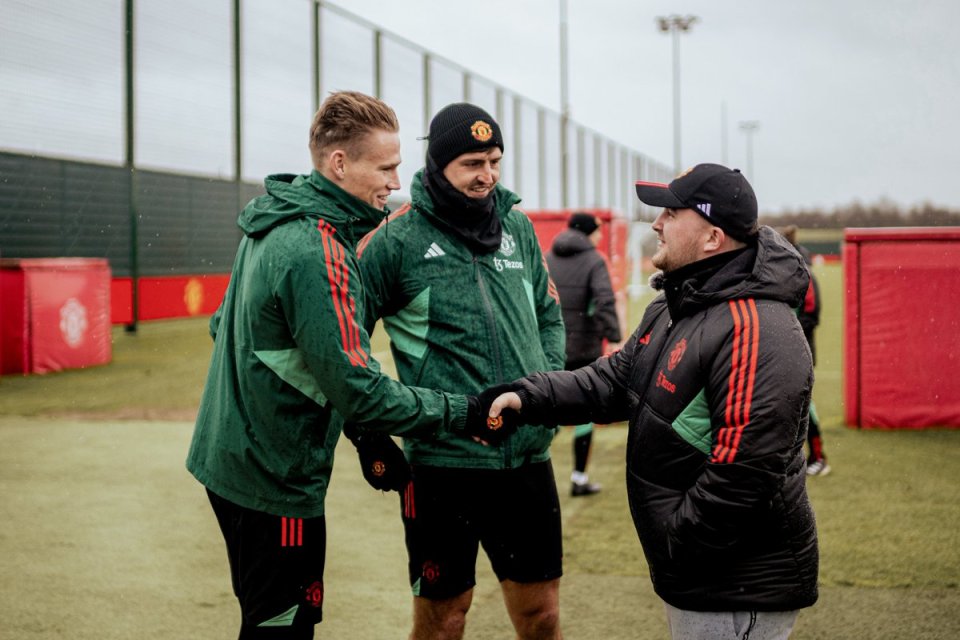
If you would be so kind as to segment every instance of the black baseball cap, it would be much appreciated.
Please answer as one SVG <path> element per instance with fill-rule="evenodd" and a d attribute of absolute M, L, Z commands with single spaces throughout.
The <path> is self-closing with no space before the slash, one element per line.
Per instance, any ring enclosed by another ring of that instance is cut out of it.
<path fill-rule="evenodd" d="M 731 169 L 718 164 L 704 163 L 690 168 L 668 184 L 636 181 L 636 191 L 639 199 L 650 206 L 677 209 L 692 209 L 713 225 L 718 227 L 737 240 L 746 241 L 756 235 L 758 230 L 758 208 L 756 196 L 750 184 L 738 169 Z"/>

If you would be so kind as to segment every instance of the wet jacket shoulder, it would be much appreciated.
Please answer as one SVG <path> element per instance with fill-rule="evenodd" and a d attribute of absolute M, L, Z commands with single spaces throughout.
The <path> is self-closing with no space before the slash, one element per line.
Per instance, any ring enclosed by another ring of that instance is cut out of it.
<path fill-rule="evenodd" d="M 523 381 L 522 399 L 531 409 L 584 419 L 577 412 L 630 420 L 627 457 L 628 492 L 631 510 L 650 568 L 656 593 L 676 607 L 694 610 L 788 610 L 812 605 L 817 596 L 818 553 L 813 513 L 806 493 L 803 452 L 812 380 L 810 354 L 794 311 L 807 289 L 808 276 L 800 256 L 777 234 L 764 226 L 756 249 L 741 252 L 705 279 L 675 282 L 649 306 L 638 328 L 620 352 L 577 371 L 532 376 Z"/>
<path fill-rule="evenodd" d="M 593 246 L 588 236 L 578 230 L 566 229 L 556 237 L 546 257 L 550 274 L 556 284 L 561 303 L 567 339 L 566 348 L 567 363 L 582 363 L 598 358 L 602 353 L 602 343 L 604 339 L 615 343 L 621 341 L 620 326 L 616 308 L 616 302 L 607 264 L 601 253 Z"/>
<path fill-rule="evenodd" d="M 412 184 L 412 200 L 361 241 L 359 256 L 366 290 L 365 315 L 368 329 L 380 318 L 391 341 L 391 349 L 399 378 L 404 383 L 462 393 L 475 394 L 491 385 L 512 380 L 538 370 L 555 370 L 563 367 L 565 338 L 558 299 L 530 220 L 516 205 L 520 198 L 500 185 L 496 186 L 497 210 L 503 230 L 500 248 L 491 254 L 476 254 L 449 230 L 428 220 L 433 205 L 417 174 Z M 500 447 L 487 447 L 450 433 L 430 442 L 405 439 L 405 449 L 410 461 L 427 465 L 484 468 L 505 468 L 548 459 L 553 432 L 537 427 L 523 427 Z"/>
<path fill-rule="evenodd" d="M 421 389 L 408 389 L 382 374 L 376 360 L 372 358 L 361 314 L 362 287 L 353 247 L 360 236 L 384 216 L 315 173 L 309 176 L 272 176 L 266 180 L 267 194 L 249 203 L 238 220 L 244 232 L 232 270 L 230 284 L 211 327 L 216 340 L 186 467 L 210 490 L 241 506 L 280 515 L 311 517 L 323 514 L 323 501 L 332 466 L 333 454 L 344 418 L 380 429 L 429 435 L 438 430 L 461 428 L 465 415 L 465 398 Z"/>

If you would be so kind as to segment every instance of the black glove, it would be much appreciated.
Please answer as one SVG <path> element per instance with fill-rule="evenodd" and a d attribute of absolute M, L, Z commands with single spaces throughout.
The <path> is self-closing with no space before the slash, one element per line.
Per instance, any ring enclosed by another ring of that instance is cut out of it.
<path fill-rule="evenodd" d="M 519 413 L 512 409 L 504 409 L 498 418 L 490 418 L 488 415 L 490 407 L 495 399 L 503 393 L 515 391 L 516 386 L 511 383 L 494 386 L 486 389 L 477 396 L 467 396 L 468 407 L 465 431 L 468 436 L 475 437 L 489 444 L 499 444 L 516 431 L 520 423 Z"/>
<path fill-rule="evenodd" d="M 381 433 L 363 432 L 351 426 L 345 426 L 344 433 L 353 443 L 357 450 L 363 476 L 372 487 L 381 491 L 402 491 L 407 485 L 411 477 L 410 468 L 402 450 L 389 435 Z"/>

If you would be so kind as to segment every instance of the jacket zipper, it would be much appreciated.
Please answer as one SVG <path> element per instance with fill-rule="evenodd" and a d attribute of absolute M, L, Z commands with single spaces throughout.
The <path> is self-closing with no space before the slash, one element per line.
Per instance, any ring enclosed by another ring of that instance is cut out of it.
<path fill-rule="evenodd" d="M 489 332 L 490 331 L 496 378 L 495 382 L 499 384 L 503 382 L 502 364 L 499 341 L 496 329 L 496 318 L 486 288 L 479 261 L 476 255 L 472 257 L 476 278 L 484 308 Z M 505 468 L 512 468 L 510 439 L 508 438 L 502 446 L 504 457 Z"/>

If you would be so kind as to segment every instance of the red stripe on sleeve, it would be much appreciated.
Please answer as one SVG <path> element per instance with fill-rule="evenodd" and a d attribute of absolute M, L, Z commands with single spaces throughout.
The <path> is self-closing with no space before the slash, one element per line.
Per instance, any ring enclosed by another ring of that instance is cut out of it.
<path fill-rule="evenodd" d="M 713 461 L 722 461 L 726 454 L 730 440 L 730 434 L 735 427 L 735 418 L 733 414 L 735 401 L 737 363 L 740 357 L 741 321 L 735 301 L 729 301 L 729 306 L 734 326 L 731 362 L 731 369 L 728 380 L 728 390 L 726 402 L 724 426 L 718 432 L 717 444 L 714 449 L 713 456 Z"/>
<path fill-rule="evenodd" d="M 348 287 L 349 283 L 348 270 L 345 263 L 345 254 L 342 245 L 334 239 L 327 229 L 322 224 L 317 226 L 321 233 L 326 257 L 327 274 L 330 286 L 333 305 L 338 321 L 340 331 L 342 347 L 351 365 L 365 367 L 368 360 L 368 355 L 361 347 L 359 329 L 355 320 L 355 305 L 349 295 Z"/>
<path fill-rule="evenodd" d="M 811 279 L 805 296 L 803 309 L 805 313 L 812 313 L 816 306 L 816 302 L 815 291 L 812 279 Z"/>
<path fill-rule="evenodd" d="M 755 384 L 759 342 L 759 323 L 755 301 L 749 299 L 729 302 L 730 309 L 734 325 L 733 347 L 731 357 L 731 369 L 728 381 L 727 405 L 725 412 L 725 424 L 718 433 L 718 442 L 714 449 L 712 462 L 728 463 L 733 461 L 737 453 L 744 428 L 750 422 L 750 412 Z"/>
<path fill-rule="evenodd" d="M 750 421 L 750 413 L 752 402 L 752 396 L 754 390 L 759 347 L 759 322 L 756 305 L 754 299 L 750 299 L 745 302 L 749 312 L 749 348 L 750 358 L 747 368 L 747 375 L 745 395 L 740 423 L 738 427 L 730 456 L 730 462 L 738 450 L 743 430 Z"/>
<path fill-rule="evenodd" d="M 390 222 L 404 215 L 411 210 L 410 203 L 406 203 L 394 212 L 385 217 L 378 226 L 364 236 L 357 245 L 356 252 L 358 258 L 361 257 L 372 237 Z"/>
<path fill-rule="evenodd" d="M 541 259 L 544 270 L 547 275 L 547 293 L 559 306 L 560 302 L 559 294 L 555 284 L 549 274 L 548 264 L 545 257 L 542 254 Z"/>
<path fill-rule="evenodd" d="M 287 546 L 287 517 L 281 517 L 281 546 L 283 547 Z"/>

